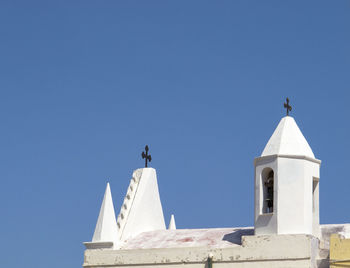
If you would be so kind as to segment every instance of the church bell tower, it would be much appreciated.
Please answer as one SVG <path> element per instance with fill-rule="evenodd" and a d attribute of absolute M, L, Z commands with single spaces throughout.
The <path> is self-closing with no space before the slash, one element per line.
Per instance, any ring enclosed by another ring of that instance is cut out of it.
<path fill-rule="evenodd" d="M 315 236 L 319 236 L 319 173 L 321 160 L 316 159 L 308 143 L 296 123 L 293 117 L 288 116 L 282 118 L 267 144 L 260 157 L 257 157 L 254 162 L 255 170 L 255 235 L 278 234 L 311 234 Z"/>

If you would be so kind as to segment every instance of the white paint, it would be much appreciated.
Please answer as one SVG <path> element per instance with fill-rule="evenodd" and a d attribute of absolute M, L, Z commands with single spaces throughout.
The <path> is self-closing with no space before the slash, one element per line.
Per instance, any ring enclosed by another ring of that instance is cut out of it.
<path fill-rule="evenodd" d="M 233 244 L 232 246 L 223 248 L 199 247 L 150 248 L 127 250 L 104 250 L 100 251 L 92 250 L 86 250 L 83 267 L 154 267 L 172 268 L 176 267 L 203 268 L 207 262 L 208 256 L 212 257 L 214 263 L 213 267 L 220 268 L 235 268 L 239 267 L 246 268 L 256 268 L 291 267 L 295 268 L 300 267 L 316 267 L 317 246 L 318 240 L 312 236 L 306 235 L 273 235 L 269 236 L 242 236 L 242 245 Z"/>
<path fill-rule="evenodd" d="M 112 248 L 112 247 L 116 248 L 118 244 L 118 229 L 114 209 L 110 187 L 108 182 L 107 185 L 104 196 L 99 215 L 92 240 L 92 242 L 88 242 L 84 243 L 87 248 Z"/>
<path fill-rule="evenodd" d="M 319 226 L 319 170 L 321 161 L 314 158 L 313 152 L 292 117 L 284 117 L 273 134 L 260 157 L 255 159 L 255 230 L 251 228 L 184 229 L 176 230 L 175 220 L 172 214 L 168 230 L 165 230 L 164 218 L 158 190 L 157 179 L 155 170 L 151 168 L 139 169 L 134 172 L 122 207 L 118 219 L 119 231 L 118 236 L 123 240 L 116 249 L 111 242 L 105 241 L 86 243 L 87 247 L 84 257 L 84 267 L 133 268 L 137 267 L 148 268 L 160 267 L 169 268 L 204 268 L 210 255 L 216 268 L 229 268 L 234 267 L 251 268 L 310 267 L 314 268 L 329 267 L 328 259 L 329 253 L 329 235 L 335 233 L 339 233 L 345 236 L 350 236 L 350 224 L 332 225 Z M 263 213 L 264 194 L 262 180 L 266 168 L 274 171 L 274 194 L 273 213 Z M 107 210 L 104 204 L 106 199 L 112 201 L 110 193 L 108 184 L 101 210 Z M 103 228 L 99 227 L 101 211 L 95 233 L 101 233 Z"/>
<path fill-rule="evenodd" d="M 144 168 L 142 169 L 138 169 L 133 172 L 133 175 L 117 220 L 117 224 L 119 228 L 119 237 L 122 242 L 143 232 L 157 230 L 165 230 L 166 228 L 159 193 L 156 172 L 154 168 Z"/>
<path fill-rule="evenodd" d="M 314 158 L 312 151 L 304 137 L 292 117 L 287 116 L 283 118 L 274 132 L 263 152 L 262 157 L 256 158 L 254 163 L 255 167 L 255 234 L 259 235 L 266 234 L 308 234 L 319 235 L 319 206 L 318 187 L 313 191 L 313 185 L 314 181 L 318 181 L 320 176 L 319 171 L 321 161 Z M 264 213 L 263 209 L 264 203 L 264 187 L 263 178 L 268 170 L 273 170 L 274 174 L 274 192 L 273 213 Z"/>
<path fill-rule="evenodd" d="M 315 157 L 309 145 L 296 123 L 293 117 L 287 116 L 282 118 L 276 129 L 269 140 L 263 151 L 261 156 L 273 155 L 277 154 L 292 155 L 301 155 L 313 158 Z"/>
<path fill-rule="evenodd" d="M 349 239 L 350 237 L 350 226 L 346 226 L 345 224 L 343 231 L 342 231 L 338 234 L 342 235 L 340 236 L 346 239 Z"/>
<path fill-rule="evenodd" d="M 175 230 L 176 229 L 176 225 L 174 216 L 172 213 L 170 220 L 168 228 L 168 230 Z"/>
<path fill-rule="evenodd" d="M 204 247 L 208 249 L 232 247 L 241 245 L 241 236 L 254 236 L 254 228 L 250 227 L 245 227 L 243 228 L 220 228 L 198 229 L 187 229 L 165 230 L 160 230 L 148 232 L 144 232 L 129 240 L 121 246 L 121 250 L 129 249 L 127 250 L 144 249 L 153 249 L 160 248 L 158 249 L 173 248 L 186 248 L 190 247 L 195 248 L 200 247 Z"/>

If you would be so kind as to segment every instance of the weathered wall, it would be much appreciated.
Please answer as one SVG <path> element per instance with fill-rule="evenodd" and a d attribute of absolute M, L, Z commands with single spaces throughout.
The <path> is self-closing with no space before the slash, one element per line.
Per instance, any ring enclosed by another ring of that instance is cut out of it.
<path fill-rule="evenodd" d="M 347 239 L 341 238 L 341 236 L 337 234 L 332 234 L 330 238 L 330 267 L 332 268 L 345 267 L 350 267 L 350 239 Z"/>
<path fill-rule="evenodd" d="M 282 267 L 286 268 L 291 267 L 295 268 L 300 267 L 316 267 L 315 260 L 317 253 L 317 239 L 308 235 L 273 235 L 269 236 L 246 236 L 242 238 L 242 245 L 238 245 L 228 248 L 215 249 L 201 248 L 182 248 L 160 249 L 117 250 L 85 250 L 84 267 L 93 267 L 97 268 L 108 267 L 145 267 L 151 267 L 174 268 L 178 267 L 205 268 L 208 256 L 212 256 L 213 262 L 213 267 L 220 268 L 244 267 L 245 268 Z"/>

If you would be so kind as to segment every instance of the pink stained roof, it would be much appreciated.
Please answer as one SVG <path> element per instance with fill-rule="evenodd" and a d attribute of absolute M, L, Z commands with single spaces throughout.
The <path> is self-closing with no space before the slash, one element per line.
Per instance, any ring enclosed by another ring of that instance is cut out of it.
<path fill-rule="evenodd" d="M 244 235 L 254 235 L 254 229 L 249 227 L 247 228 L 223 228 L 201 229 L 187 229 L 167 230 L 163 230 L 147 232 L 142 233 L 133 238 L 126 241 L 120 249 L 140 249 L 163 248 L 201 247 L 216 248 L 235 247 L 236 246 L 241 245 L 241 237 Z"/>

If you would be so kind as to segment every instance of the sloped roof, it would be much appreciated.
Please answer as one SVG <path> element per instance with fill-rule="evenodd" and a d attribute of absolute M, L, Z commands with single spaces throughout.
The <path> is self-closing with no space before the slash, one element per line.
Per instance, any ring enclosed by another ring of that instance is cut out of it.
<path fill-rule="evenodd" d="M 139 235 L 129 239 L 122 244 L 120 249 L 123 250 L 151 249 L 183 248 L 205 247 L 209 249 L 223 248 L 227 248 L 241 246 L 242 236 L 254 236 L 254 227 L 234 227 L 232 228 L 220 228 L 196 229 L 160 230 L 140 233 Z M 346 224 L 325 224 L 320 225 L 322 235 L 320 240 L 325 241 L 329 247 L 329 238 L 331 234 L 338 233 L 350 238 L 350 224 L 346 223 Z"/>
<path fill-rule="evenodd" d="M 254 235 L 254 228 L 250 227 L 245 228 L 221 228 L 199 229 L 188 229 L 166 230 L 161 230 L 142 233 L 124 242 L 120 249 L 140 249 L 163 248 L 178 248 L 197 247 L 222 248 L 241 245 L 241 237 L 244 235 Z"/>
<path fill-rule="evenodd" d="M 287 116 L 282 118 L 274 132 L 268 142 L 263 151 L 261 156 L 273 155 L 277 154 L 284 155 L 298 155 L 310 157 L 315 158 L 311 148 L 297 125 L 293 117 Z"/>

